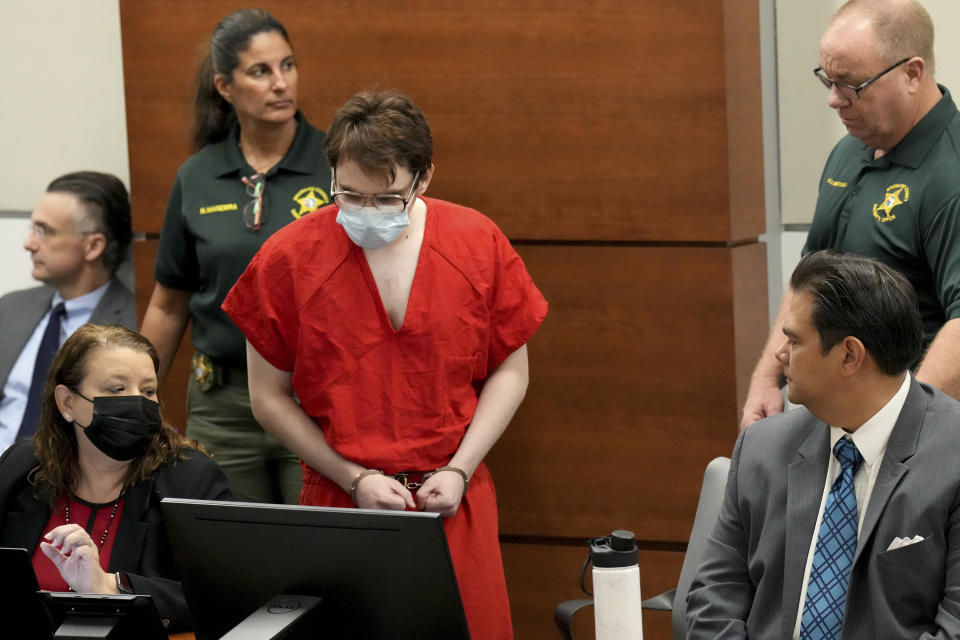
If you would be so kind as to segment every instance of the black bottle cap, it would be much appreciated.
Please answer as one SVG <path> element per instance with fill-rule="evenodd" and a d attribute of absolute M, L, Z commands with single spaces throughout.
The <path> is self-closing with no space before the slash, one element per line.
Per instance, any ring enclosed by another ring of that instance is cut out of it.
<path fill-rule="evenodd" d="M 616 530 L 611 535 L 590 540 L 589 545 L 591 560 L 595 567 L 611 568 L 620 567 L 626 567 L 638 564 L 638 551 L 634 534 L 626 530 Z"/>
<path fill-rule="evenodd" d="M 633 532 L 625 530 L 614 530 L 610 537 L 611 545 L 615 551 L 629 551 L 636 548 L 635 537 Z"/>

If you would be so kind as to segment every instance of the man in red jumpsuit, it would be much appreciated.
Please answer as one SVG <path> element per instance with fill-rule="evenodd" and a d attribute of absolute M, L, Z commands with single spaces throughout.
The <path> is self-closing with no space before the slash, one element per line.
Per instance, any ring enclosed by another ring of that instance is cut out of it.
<path fill-rule="evenodd" d="M 525 395 L 528 382 L 527 342 L 543 321 L 548 306 L 507 239 L 493 222 L 475 210 L 423 196 L 433 176 L 432 137 L 423 113 L 407 97 L 395 92 L 362 92 L 340 107 L 327 132 L 325 151 L 334 174 L 331 192 L 335 202 L 282 229 L 269 239 L 227 297 L 222 306 L 247 337 L 249 383 L 254 414 L 264 427 L 304 461 L 303 504 L 381 509 L 419 509 L 442 514 L 470 631 L 475 639 L 513 637 L 498 538 L 495 488 L 483 459 L 505 429 Z"/>

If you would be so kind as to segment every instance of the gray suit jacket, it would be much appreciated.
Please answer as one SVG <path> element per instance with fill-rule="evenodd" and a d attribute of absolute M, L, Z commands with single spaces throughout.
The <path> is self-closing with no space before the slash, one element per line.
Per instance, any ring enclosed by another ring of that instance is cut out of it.
<path fill-rule="evenodd" d="M 960 638 L 960 403 L 933 388 L 913 381 L 903 408 L 891 433 L 860 533 L 847 598 L 843 638 L 861 640 Z M 733 453 L 724 503 L 688 596 L 688 640 L 726 638 L 791 639 L 797 614 L 804 570 L 826 480 L 829 451 L 829 427 L 802 408 L 755 423 L 741 433 Z M 887 552 L 893 538 L 920 535 L 924 541 Z"/>
<path fill-rule="evenodd" d="M 11 292 L 0 298 L 0 326 L 2 330 L 0 341 L 0 399 L 10 372 L 26 343 L 40 321 L 49 309 L 55 290 L 51 287 L 45 285 Z M 119 324 L 136 330 L 136 308 L 134 295 L 115 277 L 91 315 L 90 322 L 100 324 Z"/>

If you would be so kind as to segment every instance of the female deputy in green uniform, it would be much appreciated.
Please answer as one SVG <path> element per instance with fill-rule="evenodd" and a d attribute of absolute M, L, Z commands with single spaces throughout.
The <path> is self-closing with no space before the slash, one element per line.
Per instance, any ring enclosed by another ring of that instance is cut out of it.
<path fill-rule="evenodd" d="M 168 200 L 155 267 L 156 285 L 140 329 L 160 353 L 160 379 L 166 375 L 189 320 L 195 350 L 187 396 L 187 435 L 201 442 L 226 472 L 237 500 L 298 503 L 300 483 L 300 461 L 263 430 L 251 413 L 247 384 L 244 336 L 220 308 L 221 302 L 265 240 L 278 229 L 329 202 L 330 171 L 323 152 L 324 134 L 309 124 L 297 108 L 298 69 L 285 27 L 265 10 L 250 9 L 234 12 L 222 20 L 211 37 L 209 53 L 197 77 L 193 142 L 196 153 L 180 167 Z"/>

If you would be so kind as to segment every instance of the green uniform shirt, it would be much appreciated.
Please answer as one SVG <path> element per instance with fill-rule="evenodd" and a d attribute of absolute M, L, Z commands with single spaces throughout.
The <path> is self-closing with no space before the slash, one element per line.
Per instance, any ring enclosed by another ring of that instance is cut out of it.
<path fill-rule="evenodd" d="M 895 148 L 879 159 L 873 159 L 873 150 L 848 134 L 835 146 L 823 170 L 815 213 L 803 253 L 828 248 L 834 248 L 875 258 L 902 273 L 917 291 L 927 345 L 947 320 L 960 316 L 960 116 L 948 90 L 941 86 L 943 97 Z"/>
<path fill-rule="evenodd" d="M 266 239 L 277 230 L 309 212 L 330 202 L 331 173 L 323 151 L 324 133 L 313 127 L 298 113 L 298 126 L 293 143 L 284 158 L 266 174 L 261 229 L 254 233 L 243 224 L 242 211 L 251 199 L 241 178 L 256 173 L 245 161 L 239 148 L 239 128 L 235 127 L 224 141 L 206 146 L 191 157 L 180 167 L 168 201 L 155 267 L 155 280 L 163 286 L 191 292 L 189 308 L 193 323 L 192 336 L 195 347 L 226 366 L 246 369 L 244 336 L 220 308 L 223 299 Z"/>

